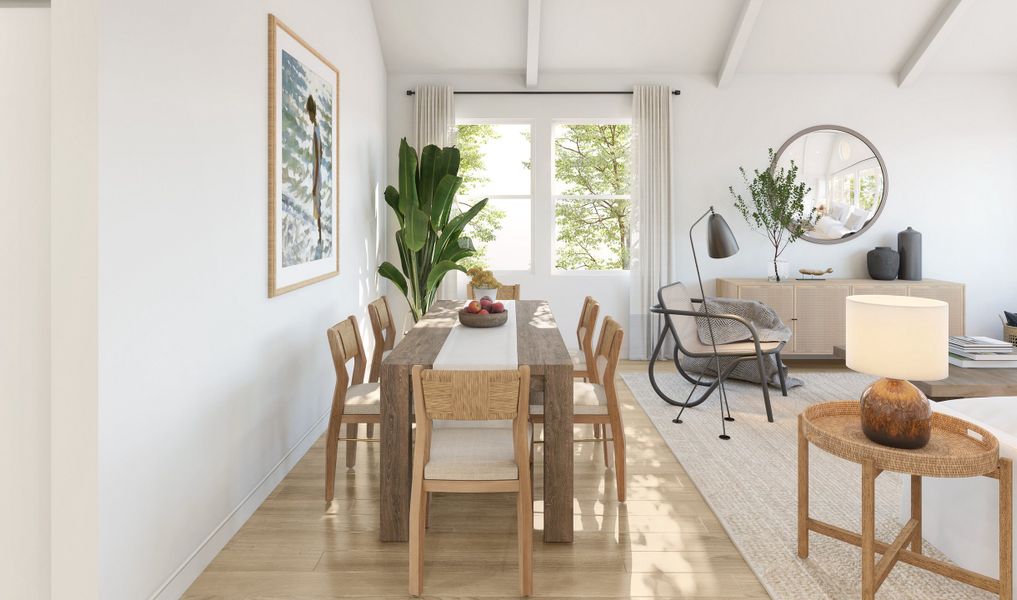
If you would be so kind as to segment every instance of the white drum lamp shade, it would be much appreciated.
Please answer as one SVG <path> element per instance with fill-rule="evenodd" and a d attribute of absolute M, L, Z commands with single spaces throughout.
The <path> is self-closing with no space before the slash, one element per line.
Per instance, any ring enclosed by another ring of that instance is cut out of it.
<path fill-rule="evenodd" d="M 875 295 L 857 295 L 846 298 L 846 366 L 859 372 L 894 379 L 928 381 L 945 379 L 948 375 L 949 309 L 947 303 L 937 300 L 914 297 Z"/>

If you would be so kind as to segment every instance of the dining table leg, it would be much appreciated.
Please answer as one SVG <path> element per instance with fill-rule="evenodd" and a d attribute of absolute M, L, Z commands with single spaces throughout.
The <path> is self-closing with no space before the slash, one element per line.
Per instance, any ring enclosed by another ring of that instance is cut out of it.
<path fill-rule="evenodd" d="M 412 451 L 412 428 L 410 374 L 410 366 L 397 364 L 387 365 L 383 364 L 381 370 L 380 393 L 380 458 L 381 462 L 380 485 L 380 520 L 379 539 L 384 542 L 396 542 L 407 541 L 409 537 L 409 512 L 411 485 Z"/>
<path fill-rule="evenodd" d="M 571 543 L 573 539 L 573 390 L 572 365 L 549 365 L 544 368 L 544 485 L 544 541 Z"/>

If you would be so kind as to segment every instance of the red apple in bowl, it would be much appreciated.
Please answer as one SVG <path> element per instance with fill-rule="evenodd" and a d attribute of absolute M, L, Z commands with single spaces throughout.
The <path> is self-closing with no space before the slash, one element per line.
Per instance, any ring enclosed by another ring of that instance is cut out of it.
<path fill-rule="evenodd" d="M 487 300 L 485 301 L 491 302 L 492 300 L 493 299 L 489 296 L 485 295 L 479 300 L 483 301 Z"/>
<path fill-rule="evenodd" d="M 471 313 L 476 314 L 481 312 L 482 308 L 479 302 L 475 301 L 472 301 L 467 305 L 466 310 Z"/>
<path fill-rule="evenodd" d="M 494 302 L 490 308 L 490 312 L 495 313 L 501 313 L 505 311 L 504 303 L 500 302 Z"/>
<path fill-rule="evenodd" d="M 482 315 L 488 315 L 490 314 L 488 310 L 481 308 L 477 314 Z"/>

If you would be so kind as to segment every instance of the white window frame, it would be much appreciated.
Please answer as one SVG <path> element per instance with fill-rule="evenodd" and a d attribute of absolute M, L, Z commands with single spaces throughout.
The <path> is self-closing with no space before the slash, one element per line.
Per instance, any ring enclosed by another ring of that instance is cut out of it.
<path fill-rule="evenodd" d="M 553 190 L 556 179 L 554 160 L 555 140 L 555 129 L 560 125 L 628 125 L 631 131 L 632 120 L 624 118 L 553 118 L 550 122 L 550 150 L 551 162 L 550 169 L 549 196 L 551 205 L 550 210 L 552 221 L 552 235 L 549 241 L 550 247 L 548 251 L 551 258 L 551 276 L 616 276 L 620 274 L 630 273 L 631 269 L 558 269 L 555 265 L 556 248 L 558 236 L 557 221 L 554 215 L 558 199 L 571 200 L 626 199 L 632 202 L 632 195 L 570 195 L 566 194 L 556 195 Z M 630 219 L 630 228 L 632 224 Z"/>
<path fill-rule="evenodd" d="M 515 274 L 528 274 L 532 275 L 536 273 L 536 263 L 535 240 L 537 240 L 536 213 L 536 184 L 535 171 L 532 167 L 534 146 L 533 139 L 535 126 L 533 118 L 457 118 L 455 122 L 456 129 L 462 125 L 528 125 L 530 130 L 530 159 L 531 163 L 530 174 L 530 192 L 528 196 L 519 194 L 476 196 L 479 198 L 516 200 L 529 199 L 530 203 L 530 269 L 490 269 L 494 272 L 510 275 Z"/>

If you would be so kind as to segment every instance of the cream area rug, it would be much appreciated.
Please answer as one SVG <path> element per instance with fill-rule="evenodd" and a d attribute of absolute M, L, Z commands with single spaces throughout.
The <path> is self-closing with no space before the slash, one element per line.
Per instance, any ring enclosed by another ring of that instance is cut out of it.
<path fill-rule="evenodd" d="M 656 396 L 645 373 L 624 373 L 622 377 L 771 596 L 778 600 L 844 600 L 860 598 L 860 548 L 813 533 L 810 537 L 810 557 L 805 560 L 797 558 L 797 441 L 797 415 L 811 403 L 858 398 L 861 392 L 875 378 L 842 370 L 796 372 L 805 385 L 789 390 L 789 397 L 781 397 L 779 390 L 771 394 L 775 423 L 767 423 L 759 385 L 737 382 L 727 383 L 730 406 L 735 422 L 727 424 L 730 441 L 718 440 L 721 428 L 717 393 L 699 406 L 685 411 L 682 425 L 670 422 L 679 411 Z M 810 450 L 810 516 L 855 531 L 860 531 L 861 466 L 834 457 L 813 446 Z M 877 593 L 877 598 L 900 600 L 959 600 L 996 598 L 989 593 L 898 562 Z M 900 475 L 886 472 L 876 480 L 876 538 L 891 542 L 900 530 L 897 515 L 902 490 Z M 660 374 L 658 382 L 671 397 L 685 398 L 691 385 L 675 374 Z M 945 558 L 926 542 L 924 551 L 932 557 Z"/>

